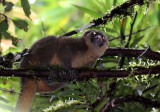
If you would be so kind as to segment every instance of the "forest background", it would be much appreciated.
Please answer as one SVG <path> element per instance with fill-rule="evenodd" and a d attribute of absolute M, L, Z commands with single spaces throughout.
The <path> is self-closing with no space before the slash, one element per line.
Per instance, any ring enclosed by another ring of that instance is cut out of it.
<path fill-rule="evenodd" d="M 37 40 L 48 35 L 54 35 L 58 36 L 75 29 L 97 18 L 101 17 L 126 1 L 126 0 L 53 0 L 28 0 L 30 6 L 25 5 L 19 0 L 0 0 L 0 28 L 1 50 L 1 55 L 4 55 L 10 52 L 21 52 L 24 48 L 28 48 Z M 107 78 L 103 79 L 103 83 L 105 86 L 100 87 L 96 79 L 91 79 L 82 83 L 74 81 L 64 87 L 64 89 L 48 95 L 44 95 L 38 94 L 33 106 L 33 112 L 41 111 L 46 108 L 48 108 L 44 111 L 56 110 L 61 109 L 61 111 L 69 110 L 90 111 L 100 111 L 107 101 L 107 98 L 103 96 L 103 100 L 98 102 L 98 104 L 95 104 L 97 98 L 101 92 L 98 91 L 102 90 L 102 94 L 106 96 L 105 92 L 110 90 L 110 86 L 116 83 L 115 90 L 112 90 L 112 99 L 121 97 L 127 95 L 135 95 L 142 96 L 151 100 L 158 101 L 160 97 L 160 91 L 158 75 L 156 74 L 153 76 L 148 75 L 123 78 Z M 128 10 L 128 16 L 121 15 L 111 19 L 107 23 L 93 28 L 101 30 L 107 34 L 109 41 L 109 47 L 119 47 L 124 48 L 128 42 L 128 34 L 129 36 L 134 18 L 135 22 L 133 28 L 133 32 L 136 32 L 132 37 L 127 48 L 144 49 L 151 49 L 155 51 L 158 51 L 160 47 L 160 1 L 158 0 L 153 3 L 144 4 L 143 6 L 135 5 L 132 10 Z M 19 78 L 15 77 L 0 77 L 0 111 L 7 112 L 12 111 L 18 98 L 20 87 Z M 121 67 L 120 63 L 122 56 L 104 57 L 98 66 L 99 69 L 124 69 L 135 66 L 141 66 L 146 67 L 159 64 L 159 60 L 152 60 L 140 58 L 125 58 L 123 65 Z M 143 101 L 138 103 L 136 102 L 122 103 L 120 106 L 116 106 L 113 110 L 118 111 L 122 110 L 126 112 L 129 111 L 136 111 L 140 112 L 143 111 L 147 112 L 160 110 L 151 105 L 147 108 Z M 84 31 L 77 33 L 71 36 L 81 36 Z M 54 105 L 60 104 L 64 106 L 55 108 L 50 105 L 56 106 Z M 13 68 L 18 68 L 18 63 L 14 63 Z M 74 100 L 69 106 L 62 103 L 63 102 L 69 103 Z M 93 104 L 97 105 L 92 109 Z M 137 12 L 137 17 L 135 18 L 136 12 Z M 27 4 L 27 0 L 23 0 L 25 1 Z"/>

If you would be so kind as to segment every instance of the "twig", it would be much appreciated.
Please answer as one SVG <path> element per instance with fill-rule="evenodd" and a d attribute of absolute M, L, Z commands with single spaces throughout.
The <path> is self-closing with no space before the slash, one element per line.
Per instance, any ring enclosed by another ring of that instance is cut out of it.
<path fill-rule="evenodd" d="M 157 87 L 158 85 L 159 87 L 159 84 L 156 84 L 152 85 L 149 87 L 145 89 L 144 89 L 142 93 L 148 92 L 148 91 Z"/>
<path fill-rule="evenodd" d="M 133 34 L 131 35 L 136 34 L 140 32 L 144 31 L 152 26 L 148 26 L 145 28 L 132 33 Z M 111 41 L 112 41 L 116 39 L 121 38 L 121 36 L 116 36 L 118 37 L 115 37 L 111 39 L 108 40 Z M 126 35 L 124 36 L 127 37 L 130 35 L 130 34 Z"/>
<path fill-rule="evenodd" d="M 131 25 L 131 27 L 128 41 L 126 45 L 125 44 L 125 48 L 128 48 L 129 44 L 130 43 L 132 34 L 133 28 L 134 25 L 137 17 L 137 13 L 138 14 L 136 10 L 135 16 Z M 122 69 L 125 59 L 125 58 L 126 57 L 122 56 L 119 62 L 120 69 L 121 67 Z"/>
<path fill-rule="evenodd" d="M 160 105 L 160 102 L 159 101 L 155 101 L 145 98 L 141 96 L 129 95 L 126 96 L 112 100 L 112 107 L 116 107 L 116 106 L 125 102 L 129 102 L 133 101 L 138 102 L 146 106 L 147 108 L 147 106 L 154 107 L 158 107 L 159 109 Z"/>
<path fill-rule="evenodd" d="M 133 27 L 134 25 L 138 14 L 136 10 L 135 16 L 131 25 L 131 27 L 129 37 L 127 44 L 126 43 L 125 48 L 128 48 L 129 44 L 130 43 L 133 30 Z"/>
<path fill-rule="evenodd" d="M 12 95 L 12 93 L 21 94 L 18 92 L 16 92 L 12 89 L 5 89 L 0 87 L 0 90 L 6 92 L 10 92 Z"/>
<path fill-rule="evenodd" d="M 139 55 L 137 59 L 141 58 L 144 54 L 145 56 L 145 54 L 149 49 L 150 51 L 150 47 L 148 47 L 140 56 Z"/>

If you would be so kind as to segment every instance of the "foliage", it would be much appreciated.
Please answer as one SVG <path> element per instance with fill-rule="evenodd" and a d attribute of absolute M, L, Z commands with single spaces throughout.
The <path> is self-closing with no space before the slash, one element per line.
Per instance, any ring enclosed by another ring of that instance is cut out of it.
<path fill-rule="evenodd" d="M 0 35 L 1 45 L 3 44 L 3 40 L 12 40 L 13 47 L 2 53 L 4 54 L 10 51 L 15 52 L 20 51 L 25 47 L 30 47 L 35 41 L 44 36 L 49 35 L 60 35 L 68 31 L 70 31 L 78 27 L 95 19 L 104 15 L 112 9 L 126 1 L 127 0 L 80 0 L 82 1 L 74 0 L 63 0 L 59 1 L 55 0 L 38 0 L 33 3 L 32 4 L 32 0 L 10 0 L 10 2 L 6 0 L 0 0 Z M 92 111 L 99 112 L 109 99 L 115 99 L 127 95 L 138 95 L 150 99 L 157 101 L 160 99 L 159 90 L 160 92 L 159 81 L 159 75 L 155 75 L 154 77 L 149 76 L 141 76 L 122 78 L 114 78 L 96 79 L 92 79 L 81 82 L 74 81 L 68 84 L 60 90 L 53 93 L 43 94 L 38 93 L 34 101 L 32 111 L 35 112 L 40 112 L 44 109 L 45 112 L 50 112 L 55 110 L 65 112 L 70 110 L 74 112 L 90 112 Z M 156 51 L 159 49 L 160 41 L 160 5 L 157 0 L 154 4 L 149 4 L 149 3 L 144 6 L 134 6 L 132 12 L 132 16 L 123 18 L 124 17 L 118 17 L 113 19 L 109 23 L 95 28 L 102 30 L 107 34 L 110 41 L 110 47 L 125 47 L 128 41 L 128 36 L 130 32 L 131 24 L 134 17 L 135 11 L 139 12 L 133 27 L 133 32 L 141 31 L 132 35 L 131 40 L 129 43 L 129 48 L 146 48 L 149 46 Z M 19 91 L 19 79 L 15 78 L 0 78 L 0 110 L 4 111 L 9 112 L 14 108 L 18 95 L 17 91 Z M 126 112 L 131 111 L 135 111 L 139 112 L 143 111 L 147 112 L 154 111 L 159 111 L 159 108 L 147 107 L 141 103 L 131 101 L 123 103 L 112 109 L 116 112 L 122 111 Z M 159 62 L 145 59 L 126 58 L 123 65 L 123 69 L 128 69 L 132 66 L 147 66 L 159 64 Z M 99 69 L 115 69 L 120 68 L 119 64 L 119 60 L 121 60 L 122 56 L 117 57 L 104 57 L 102 61 L 101 60 L 97 67 Z M 73 36 L 78 36 L 83 35 L 80 33 Z M 1 47 L 1 52 L 3 51 L 4 47 Z M 145 2 L 150 2 L 150 0 L 145 0 Z M 17 63 L 15 63 L 14 68 L 16 68 Z M 115 39 L 113 38 L 120 36 L 120 37 Z"/>

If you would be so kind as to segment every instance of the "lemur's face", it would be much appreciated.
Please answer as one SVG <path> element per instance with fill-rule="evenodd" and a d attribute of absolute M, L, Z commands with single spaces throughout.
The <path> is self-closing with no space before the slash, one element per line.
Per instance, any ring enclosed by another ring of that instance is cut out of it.
<path fill-rule="evenodd" d="M 99 32 L 94 31 L 92 32 L 91 32 L 90 36 L 91 34 L 90 38 L 92 43 L 99 47 L 100 47 L 105 43 L 107 38 L 106 39 L 106 35 L 103 35 L 103 34 Z"/>
<path fill-rule="evenodd" d="M 91 42 L 95 45 L 99 47 L 100 47 L 105 43 L 107 43 L 108 46 L 107 36 L 102 32 L 98 30 L 88 30 L 90 31 L 86 31 L 84 35 L 85 36 L 91 37 L 90 38 Z"/>

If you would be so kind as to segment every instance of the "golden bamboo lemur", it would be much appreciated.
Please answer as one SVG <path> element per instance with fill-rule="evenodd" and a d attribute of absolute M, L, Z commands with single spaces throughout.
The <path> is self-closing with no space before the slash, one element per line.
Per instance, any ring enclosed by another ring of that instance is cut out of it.
<path fill-rule="evenodd" d="M 62 36 L 63 37 L 48 36 L 41 39 L 34 43 L 32 47 L 29 49 L 28 54 L 22 59 L 20 64 L 20 68 L 32 68 L 33 66 L 40 65 L 45 65 L 49 64 L 54 65 L 59 65 L 67 69 L 83 67 L 84 66 L 91 66 L 95 64 L 96 59 L 102 56 L 107 48 L 108 48 L 108 43 L 106 35 L 102 32 L 98 30 L 88 30 L 90 31 L 86 31 L 83 35 L 82 38 L 74 38 Z M 15 112 L 29 112 L 32 104 L 32 101 L 34 97 L 36 92 L 45 92 L 54 91 L 62 87 L 66 82 L 57 82 L 51 86 L 46 83 L 45 81 L 41 80 L 31 80 L 27 78 L 22 78 L 21 81 L 21 93 L 15 109 Z"/>

